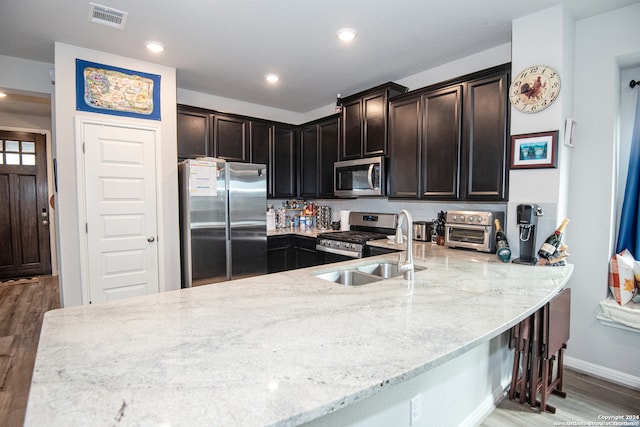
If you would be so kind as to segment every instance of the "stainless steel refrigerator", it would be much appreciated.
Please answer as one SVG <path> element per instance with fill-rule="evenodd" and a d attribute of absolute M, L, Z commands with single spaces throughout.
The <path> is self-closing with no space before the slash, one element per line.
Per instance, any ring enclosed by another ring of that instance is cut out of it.
<path fill-rule="evenodd" d="M 181 272 L 183 288 L 258 275 L 267 273 L 266 202 L 266 165 L 261 164 L 239 163 L 210 158 L 189 159 L 179 163 L 180 227 L 181 241 Z"/>

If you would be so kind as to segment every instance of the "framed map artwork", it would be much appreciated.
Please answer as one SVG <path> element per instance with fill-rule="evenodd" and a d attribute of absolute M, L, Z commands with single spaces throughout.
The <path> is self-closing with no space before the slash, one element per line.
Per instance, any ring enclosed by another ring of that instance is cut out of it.
<path fill-rule="evenodd" d="M 76 59 L 76 110 L 154 120 L 160 120 L 160 76 Z"/>

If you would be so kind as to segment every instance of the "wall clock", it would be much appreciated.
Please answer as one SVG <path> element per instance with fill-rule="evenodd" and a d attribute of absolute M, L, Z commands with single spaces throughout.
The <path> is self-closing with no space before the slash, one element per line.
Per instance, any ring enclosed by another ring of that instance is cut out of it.
<path fill-rule="evenodd" d="M 509 99 L 514 108 L 525 113 L 534 113 L 542 111 L 551 105 L 557 97 L 560 91 L 560 77 L 556 70 L 549 66 L 545 65 L 535 65 L 522 70 L 514 79 L 511 84 L 509 91 Z"/>

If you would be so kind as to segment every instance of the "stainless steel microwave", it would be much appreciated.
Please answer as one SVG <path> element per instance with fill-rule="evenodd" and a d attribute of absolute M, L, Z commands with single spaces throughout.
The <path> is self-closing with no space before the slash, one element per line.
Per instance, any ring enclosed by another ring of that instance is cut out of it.
<path fill-rule="evenodd" d="M 334 165 L 334 196 L 339 197 L 381 196 L 385 196 L 385 164 L 383 156 L 376 157 L 335 162 Z"/>

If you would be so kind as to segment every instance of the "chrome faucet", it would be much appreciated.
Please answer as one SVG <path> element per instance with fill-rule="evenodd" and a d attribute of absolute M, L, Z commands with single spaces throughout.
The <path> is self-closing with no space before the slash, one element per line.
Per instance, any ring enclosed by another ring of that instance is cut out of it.
<path fill-rule="evenodd" d="M 403 216 L 406 217 L 407 227 L 407 245 L 406 258 L 403 262 L 403 254 L 401 251 L 398 261 L 398 270 L 403 272 L 405 280 L 413 281 L 414 277 L 414 264 L 412 248 L 413 244 L 413 231 L 411 214 L 406 210 L 402 210 L 398 218 L 398 230 L 400 235 L 402 235 L 402 231 L 401 229 L 403 220 Z"/>

